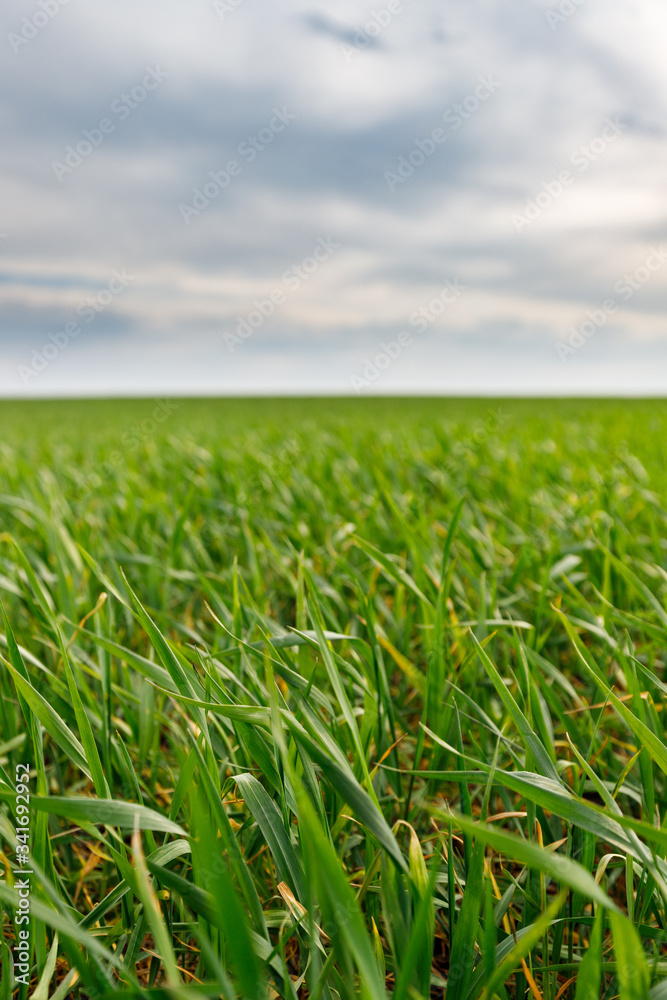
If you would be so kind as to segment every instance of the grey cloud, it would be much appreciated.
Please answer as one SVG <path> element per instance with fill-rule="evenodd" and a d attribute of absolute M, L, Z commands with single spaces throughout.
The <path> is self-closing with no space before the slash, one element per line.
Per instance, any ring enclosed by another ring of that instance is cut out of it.
<path fill-rule="evenodd" d="M 300 20 L 311 32 L 329 37 L 348 46 L 354 46 L 357 41 L 359 29 L 343 25 L 318 12 L 312 12 L 301 15 Z M 381 47 L 377 39 L 372 37 L 364 38 L 365 47 L 376 49 Z"/>
<path fill-rule="evenodd" d="M 317 237 L 333 232 L 343 248 L 247 347 L 255 361 L 285 353 L 303 376 L 314 358 L 328 351 L 345 371 L 356 353 L 400 328 L 410 310 L 438 288 L 444 277 L 458 275 L 470 285 L 468 322 L 427 333 L 414 357 L 437 357 L 442 343 L 454 345 L 462 370 L 474 362 L 501 377 L 495 356 L 539 358 L 564 327 L 607 296 L 611 284 L 665 237 L 661 216 L 665 109 L 658 62 L 646 58 L 636 35 L 620 56 L 603 11 L 621 9 L 620 0 L 587 3 L 555 32 L 549 29 L 541 6 L 527 2 L 514 11 L 498 0 L 413 4 L 348 65 L 339 46 L 353 44 L 356 28 L 383 3 L 333 5 L 286 0 L 282 7 L 246 0 L 221 23 L 205 0 L 185 12 L 149 2 L 138 12 L 120 0 L 114 12 L 70 4 L 32 42 L 0 67 L 0 120 L 7 138 L 0 157 L 4 192 L 0 229 L 10 234 L 0 249 L 0 261 L 20 264 L 25 296 L 0 302 L 0 366 L 12 343 L 34 343 L 69 316 L 62 306 L 44 304 L 48 291 L 58 285 L 84 294 L 115 266 L 126 266 L 138 274 L 130 296 L 98 319 L 90 343 L 121 345 L 127 359 L 162 351 L 159 371 L 186 371 L 192 346 L 218 364 L 218 333 L 278 281 L 283 270 L 306 256 Z M 617 146 L 601 157 L 527 230 L 517 235 L 510 219 L 568 164 L 573 149 L 594 139 L 608 116 L 619 115 L 628 126 Z M 170 76 L 59 184 L 50 165 L 108 114 L 112 101 L 140 81 L 147 65 L 163 64 Z M 187 226 L 177 210 L 238 152 L 240 143 L 266 126 L 275 108 L 286 106 L 298 116 Z M 501 88 L 392 192 L 384 178 L 442 123 L 444 111 L 468 97 L 484 74 L 496 74 Z M 656 351 L 667 280 L 667 266 L 632 300 L 632 318 L 613 331 L 616 352 Z M 27 8 L 9 0 L 4 31 L 14 30 Z M 83 352 L 59 365 L 71 381 L 80 378 Z M 63 265 L 60 277 L 46 272 L 44 261 Z M 415 362 L 406 362 L 405 378 L 415 385 Z M 561 377 L 550 361 L 543 380 Z M 239 352 L 239 379 L 248 378 Z M 432 385 L 427 359 L 422 376 Z"/>

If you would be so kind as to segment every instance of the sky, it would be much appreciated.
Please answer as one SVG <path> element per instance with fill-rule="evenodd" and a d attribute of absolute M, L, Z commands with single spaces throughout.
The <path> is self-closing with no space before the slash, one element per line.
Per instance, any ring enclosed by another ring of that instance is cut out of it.
<path fill-rule="evenodd" d="M 0 395 L 9 397 L 71 395 L 360 394 L 664 394 L 667 390 L 667 62 L 664 58 L 667 9 L 661 0 L 457 0 L 99 0 L 4 0 L 0 21 L 0 124 Z"/>

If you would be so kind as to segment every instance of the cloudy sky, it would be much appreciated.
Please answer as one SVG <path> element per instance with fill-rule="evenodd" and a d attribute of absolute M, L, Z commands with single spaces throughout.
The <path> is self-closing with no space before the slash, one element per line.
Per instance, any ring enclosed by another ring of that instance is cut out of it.
<path fill-rule="evenodd" d="M 0 395 L 292 392 L 375 393 L 406 392 L 667 392 L 666 6 L 653 0 L 336 0 L 4 0 L 2 15 L 0 198 Z"/>

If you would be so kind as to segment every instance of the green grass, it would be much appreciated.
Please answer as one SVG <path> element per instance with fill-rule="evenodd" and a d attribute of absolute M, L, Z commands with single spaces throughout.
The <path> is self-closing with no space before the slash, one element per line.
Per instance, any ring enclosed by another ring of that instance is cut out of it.
<path fill-rule="evenodd" d="M 0 706 L 0 998 L 172 997 L 446 1000 L 639 1000 L 667 998 L 667 744 L 663 720 L 667 677 L 667 402 L 408 400 L 183 401 L 156 411 L 156 401 L 0 403 Z M 20 938 L 15 832 L 29 815 L 31 866 L 29 986 L 13 983 L 13 950 Z M 30 765 L 30 813 L 16 806 L 15 768 Z"/>

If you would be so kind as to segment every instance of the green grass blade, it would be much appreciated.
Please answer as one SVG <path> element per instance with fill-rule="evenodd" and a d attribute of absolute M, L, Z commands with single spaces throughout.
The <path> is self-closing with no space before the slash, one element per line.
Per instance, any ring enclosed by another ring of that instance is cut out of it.
<path fill-rule="evenodd" d="M 529 867 L 541 872 L 558 883 L 562 883 L 579 892 L 614 913 L 620 913 L 617 906 L 597 883 L 588 871 L 575 861 L 561 854 L 554 854 L 532 842 L 522 840 L 493 826 L 477 823 L 460 815 L 449 816 L 439 811 L 441 818 L 466 831 L 480 842 L 492 846 L 497 850 Z"/>
<path fill-rule="evenodd" d="M 181 827 L 163 815 L 143 805 L 117 800 L 51 796 L 46 798 L 32 795 L 30 804 L 35 810 L 44 812 L 70 820 L 76 823 L 90 823 L 108 826 L 116 826 L 122 829 L 134 829 L 137 822 L 140 829 L 168 833 L 184 838 L 188 836 Z"/>
<path fill-rule="evenodd" d="M 521 736 L 527 748 L 533 756 L 538 770 L 546 777 L 558 782 L 560 777 L 554 766 L 553 761 L 509 691 L 497 669 L 481 644 L 472 631 L 468 633 L 476 648 L 479 657 L 499 696 Z"/>
<path fill-rule="evenodd" d="M 524 929 L 524 934 L 515 946 L 497 967 L 480 994 L 468 994 L 469 1000 L 476 1000 L 477 995 L 482 1000 L 491 1000 L 502 985 L 506 983 L 512 973 L 529 954 L 535 945 L 541 940 L 551 924 L 558 915 L 567 896 L 567 891 L 563 890 L 557 895 L 547 908 L 532 925 Z"/>
<path fill-rule="evenodd" d="M 261 830 L 268 844 L 277 867 L 280 880 L 286 882 L 297 898 L 303 902 L 305 897 L 304 878 L 302 867 L 285 828 L 282 818 L 275 804 L 261 784 L 250 774 L 243 774 L 235 777 L 235 781 L 240 793 Z"/>
<path fill-rule="evenodd" d="M 23 699 L 29 710 L 41 724 L 49 735 L 75 765 L 90 778 L 92 777 L 83 746 L 64 721 L 42 695 L 4 658 L 0 658 L 12 675 L 19 696 Z"/>
<path fill-rule="evenodd" d="M 577 974 L 575 1000 L 599 1000 L 601 994 L 602 972 L 603 944 L 604 912 L 601 908 L 597 914 L 591 933 L 589 944 Z"/>
<path fill-rule="evenodd" d="M 645 1000 L 649 991 L 650 977 L 645 954 L 638 934 L 633 924 L 620 914 L 612 912 L 610 918 L 614 942 L 614 949 L 617 962 L 617 973 L 620 990 L 619 994 L 620 1000 Z"/>

